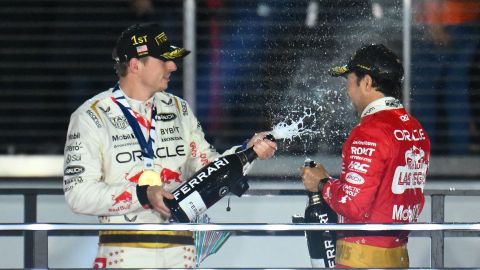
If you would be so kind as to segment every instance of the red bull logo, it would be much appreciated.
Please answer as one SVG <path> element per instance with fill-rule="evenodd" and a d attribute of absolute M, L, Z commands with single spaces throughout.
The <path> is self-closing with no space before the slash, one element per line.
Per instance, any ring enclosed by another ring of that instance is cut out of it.
<path fill-rule="evenodd" d="M 129 175 L 129 173 L 126 173 L 125 176 L 126 180 L 130 181 L 128 182 L 138 183 L 138 181 L 140 177 L 143 172 L 143 170 L 141 170 L 132 176 Z"/>
<path fill-rule="evenodd" d="M 171 170 L 167 168 L 164 168 L 160 173 L 161 178 L 162 182 L 168 184 L 172 181 L 178 182 L 179 183 L 181 182 L 180 177 L 181 173 Z"/>
<path fill-rule="evenodd" d="M 118 195 L 119 196 L 112 195 L 112 199 L 114 200 L 114 204 L 111 206 L 114 206 L 118 204 L 119 203 L 127 203 L 132 201 L 132 196 L 130 192 L 126 191 L 125 191 Z"/>

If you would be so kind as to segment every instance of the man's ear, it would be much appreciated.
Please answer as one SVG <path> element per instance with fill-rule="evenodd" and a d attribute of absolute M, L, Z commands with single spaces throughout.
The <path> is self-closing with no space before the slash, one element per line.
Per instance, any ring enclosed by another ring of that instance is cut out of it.
<path fill-rule="evenodd" d="M 135 58 L 133 58 L 129 60 L 129 64 L 128 62 L 130 72 L 135 74 L 136 72 L 137 74 L 140 68 L 139 66 L 141 63 L 142 62 L 138 60 L 140 59 Z"/>
<path fill-rule="evenodd" d="M 373 80 L 373 78 L 368 74 L 366 74 L 362 80 L 361 84 L 362 83 L 363 83 L 366 90 L 368 91 L 372 90 Z"/>

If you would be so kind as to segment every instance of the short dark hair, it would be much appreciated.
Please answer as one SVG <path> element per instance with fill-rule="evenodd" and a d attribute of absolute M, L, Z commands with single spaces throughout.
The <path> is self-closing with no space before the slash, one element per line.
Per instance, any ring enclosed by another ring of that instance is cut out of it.
<path fill-rule="evenodd" d="M 114 65 L 114 69 L 119 79 L 120 78 L 125 77 L 128 73 L 128 71 L 129 61 L 127 62 L 115 62 Z M 146 62 L 148 58 L 141 58 L 137 60 L 144 62 L 142 63 L 145 63 Z"/>
<path fill-rule="evenodd" d="M 127 75 L 128 71 L 128 62 L 115 62 L 114 64 L 114 68 L 115 72 L 119 78 L 124 77 Z"/>
<path fill-rule="evenodd" d="M 352 71 L 357 77 L 357 84 L 368 74 L 372 79 L 372 87 L 376 88 L 377 91 L 381 92 L 386 96 L 388 96 L 393 97 L 398 99 L 402 99 L 402 81 L 394 80 L 383 78 L 376 77 L 376 76 L 362 70 L 353 69 Z"/>

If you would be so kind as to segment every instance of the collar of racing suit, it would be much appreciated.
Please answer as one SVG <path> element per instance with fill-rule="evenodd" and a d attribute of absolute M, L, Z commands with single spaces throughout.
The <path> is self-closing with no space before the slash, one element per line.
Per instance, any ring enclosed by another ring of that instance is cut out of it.
<path fill-rule="evenodd" d="M 131 98 L 128 96 L 126 94 L 120 86 L 119 85 L 120 90 L 125 97 L 127 101 L 132 109 L 134 111 L 140 114 L 143 118 L 148 119 L 150 118 L 151 109 L 153 102 L 154 96 L 145 101 L 142 101 Z"/>
<path fill-rule="evenodd" d="M 398 99 L 391 97 L 384 97 L 376 100 L 367 105 L 365 109 L 363 111 L 361 115 L 361 119 L 362 118 L 368 115 L 384 110 L 389 110 L 394 109 L 403 108 L 403 106 Z"/>

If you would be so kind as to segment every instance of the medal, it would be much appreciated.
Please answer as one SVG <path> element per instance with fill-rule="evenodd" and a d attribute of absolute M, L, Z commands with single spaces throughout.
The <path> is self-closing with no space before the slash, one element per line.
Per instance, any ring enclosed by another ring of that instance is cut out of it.
<path fill-rule="evenodd" d="M 161 175 L 153 170 L 144 170 L 142 174 L 140 176 L 138 181 L 138 185 L 142 186 L 144 185 L 157 186 L 161 186 L 162 184 L 160 176 Z"/>
<path fill-rule="evenodd" d="M 112 100 L 118 105 L 128 122 L 140 146 L 144 165 L 144 170 L 138 180 L 138 185 L 141 186 L 147 185 L 154 186 L 161 186 L 162 184 L 161 178 L 159 173 L 153 170 L 154 165 L 153 161 L 155 157 L 154 153 L 155 143 L 155 121 L 156 109 L 154 105 L 152 106 L 151 117 L 150 121 L 148 121 L 139 114 L 132 110 L 121 90 L 118 84 L 117 84 L 112 91 L 113 95 Z M 145 138 L 140 126 L 140 125 L 144 126 L 148 131 L 148 139 Z"/>

